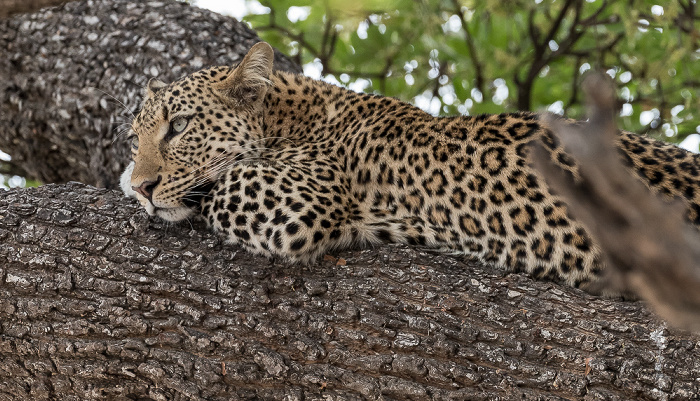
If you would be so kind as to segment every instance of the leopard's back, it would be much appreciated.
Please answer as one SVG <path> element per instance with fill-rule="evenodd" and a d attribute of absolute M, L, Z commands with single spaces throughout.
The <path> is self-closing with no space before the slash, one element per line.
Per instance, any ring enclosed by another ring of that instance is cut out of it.
<path fill-rule="evenodd" d="M 134 162 L 122 180 L 126 194 L 137 197 L 149 213 L 177 222 L 199 211 L 214 229 L 252 252 L 308 263 L 335 249 L 391 242 L 415 244 L 468 255 L 497 266 L 578 285 L 596 280 L 602 271 L 599 248 L 584 226 L 572 217 L 565 202 L 552 192 L 527 160 L 531 143 L 541 142 L 555 165 L 577 176 L 577 167 L 538 115 L 526 112 L 483 116 L 434 117 L 400 100 L 355 92 L 306 77 L 272 71 L 272 49 L 266 44 L 257 44 L 237 67 L 214 67 L 200 71 L 171 84 L 149 83 L 147 100 L 132 126 Z M 700 161 L 698 156 L 668 144 L 624 132 L 618 138 L 620 153 L 629 166 L 653 191 L 688 200 L 688 220 L 700 227 Z"/>

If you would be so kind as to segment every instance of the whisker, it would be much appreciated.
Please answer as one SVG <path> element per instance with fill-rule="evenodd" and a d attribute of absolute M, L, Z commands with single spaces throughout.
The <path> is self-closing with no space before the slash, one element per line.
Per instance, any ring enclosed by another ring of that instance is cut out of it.
<path fill-rule="evenodd" d="M 191 218 L 185 218 L 185 219 L 189 224 L 191 228 L 192 231 L 194 231 L 194 228 L 192 223 L 190 219 Z"/>
<path fill-rule="evenodd" d="M 226 160 L 220 157 L 229 151 L 224 150 L 207 162 L 195 169 L 188 174 L 193 175 L 194 175 L 200 170 L 204 168 L 220 162 L 222 160 Z"/>
<path fill-rule="evenodd" d="M 212 195 L 208 193 L 193 193 L 191 192 L 181 197 L 183 198 L 180 199 L 197 200 L 195 199 L 206 197 L 213 198 L 213 195 Z"/>
<path fill-rule="evenodd" d="M 111 142 L 112 145 L 125 134 L 131 131 L 131 129 L 132 128 L 128 127 L 117 133 L 117 134 L 113 139 Z"/>
<path fill-rule="evenodd" d="M 87 87 L 101 92 L 105 95 L 110 97 L 111 98 L 123 107 L 132 117 L 133 118 L 135 118 L 135 116 L 123 102 L 118 99 L 114 96 L 99 88 L 93 86 Z"/>
<path fill-rule="evenodd" d="M 192 170 L 185 176 L 179 178 L 171 183 L 188 188 L 195 188 L 204 184 L 208 184 L 212 182 L 211 177 L 215 177 L 234 166 L 251 161 L 268 161 L 273 162 L 274 157 L 288 149 L 271 148 L 266 146 L 255 146 L 265 141 L 278 139 L 276 140 L 287 141 L 293 145 L 294 141 L 285 137 L 265 137 L 248 142 L 245 147 L 239 151 L 234 155 L 230 156 L 232 153 L 240 148 L 228 150 L 224 149 L 206 162 Z M 200 200 L 204 198 L 208 199 L 214 196 L 208 192 L 194 190 L 184 195 L 181 199 L 192 201 Z"/>

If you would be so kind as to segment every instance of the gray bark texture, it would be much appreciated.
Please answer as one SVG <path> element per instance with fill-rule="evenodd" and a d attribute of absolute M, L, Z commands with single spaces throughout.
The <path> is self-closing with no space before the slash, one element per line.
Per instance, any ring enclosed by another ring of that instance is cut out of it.
<path fill-rule="evenodd" d="M 117 188 L 119 174 L 129 159 L 129 146 L 118 132 L 122 132 L 140 106 L 142 89 L 150 78 L 158 77 L 166 83 L 209 65 L 230 65 L 239 62 L 253 44 L 260 40 L 254 32 L 238 20 L 174 1 L 152 2 L 93 0 L 67 3 L 61 6 L 0 21 L 0 149 L 12 156 L 12 164 L 15 170 L 46 183 L 77 181 L 100 187 Z M 287 71 L 301 71 L 299 67 L 284 56 L 276 52 L 275 67 Z"/>
<path fill-rule="evenodd" d="M 149 218 L 138 204 L 114 191 L 72 183 L 0 192 L 0 400 L 224 400 L 239 399 L 312 400 L 319 399 L 472 400 L 685 400 L 700 398 L 700 339 L 668 328 L 639 303 L 604 299 L 549 282 L 535 281 L 517 273 L 508 275 L 447 256 L 399 246 L 341 252 L 311 266 L 292 266 L 252 255 L 223 243 L 198 222 L 170 225 Z"/>

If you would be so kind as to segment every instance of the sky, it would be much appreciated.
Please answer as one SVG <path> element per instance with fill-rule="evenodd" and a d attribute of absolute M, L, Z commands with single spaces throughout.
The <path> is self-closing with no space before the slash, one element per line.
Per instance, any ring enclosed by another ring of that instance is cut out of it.
<path fill-rule="evenodd" d="M 234 17 L 240 20 L 244 15 L 248 14 L 248 8 L 253 8 L 252 12 L 259 8 L 266 9 L 258 3 L 252 6 L 247 5 L 245 0 L 193 0 L 194 5 L 225 15 Z"/>

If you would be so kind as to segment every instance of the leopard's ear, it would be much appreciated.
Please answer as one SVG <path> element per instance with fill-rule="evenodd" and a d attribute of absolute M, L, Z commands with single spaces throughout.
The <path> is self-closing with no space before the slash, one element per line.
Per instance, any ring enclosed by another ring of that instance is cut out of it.
<path fill-rule="evenodd" d="M 215 84 L 215 87 L 224 98 L 236 105 L 243 106 L 255 103 L 263 98 L 271 84 L 270 76 L 272 75 L 272 71 L 274 54 L 272 47 L 268 44 L 264 42 L 259 42 L 252 47 L 239 65 L 232 70 L 223 80 Z"/>
<path fill-rule="evenodd" d="M 148 83 L 146 88 L 144 97 L 143 102 L 144 103 L 150 98 L 154 97 L 159 90 L 167 86 L 167 84 L 161 81 L 156 78 L 151 78 Z"/>

